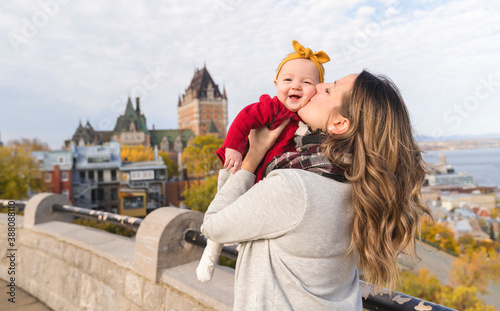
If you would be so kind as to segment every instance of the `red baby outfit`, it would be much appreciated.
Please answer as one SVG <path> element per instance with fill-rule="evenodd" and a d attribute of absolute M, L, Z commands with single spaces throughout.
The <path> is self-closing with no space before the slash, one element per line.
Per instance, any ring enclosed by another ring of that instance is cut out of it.
<path fill-rule="evenodd" d="M 275 143 L 267 153 L 255 172 L 257 182 L 261 180 L 266 166 L 274 157 L 280 155 L 285 152 L 295 151 L 294 134 L 298 127 L 298 123 L 300 119 L 298 115 L 287 108 L 280 102 L 276 96 L 272 98 L 268 95 L 262 95 L 257 102 L 249 105 L 242 110 L 236 117 L 230 127 L 222 147 L 217 150 L 216 153 L 221 161 L 225 163 L 225 148 L 230 148 L 236 150 L 244 155 L 248 142 L 248 136 L 251 130 L 259 128 L 265 125 L 271 130 L 275 129 L 285 120 L 290 119 L 290 121 L 283 130 Z"/>

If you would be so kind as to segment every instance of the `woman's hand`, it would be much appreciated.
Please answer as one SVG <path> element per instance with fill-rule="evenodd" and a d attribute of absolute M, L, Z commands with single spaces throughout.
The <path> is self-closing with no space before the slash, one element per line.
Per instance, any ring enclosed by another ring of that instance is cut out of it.
<path fill-rule="evenodd" d="M 249 137 L 249 148 L 248 152 L 243 160 L 241 168 L 246 170 L 250 172 L 254 173 L 259 164 L 262 160 L 267 152 L 274 144 L 276 140 L 290 120 L 288 119 L 281 123 L 277 128 L 273 130 L 269 130 L 266 126 L 256 129 L 251 130 Z"/>

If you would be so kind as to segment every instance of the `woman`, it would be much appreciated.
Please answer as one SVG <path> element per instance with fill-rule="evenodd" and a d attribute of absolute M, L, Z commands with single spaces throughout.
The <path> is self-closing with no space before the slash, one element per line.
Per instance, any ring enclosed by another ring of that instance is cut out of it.
<path fill-rule="evenodd" d="M 242 243 L 236 267 L 234 310 L 362 310 L 357 265 L 363 272 L 365 280 L 377 286 L 386 285 L 393 289 L 397 275 L 397 256 L 403 251 L 408 255 L 415 255 L 414 236 L 423 213 L 429 213 L 419 196 L 425 173 L 420 152 L 414 140 L 407 109 L 396 87 L 388 80 L 363 71 L 360 75 L 350 75 L 330 84 L 317 84 L 317 93 L 298 114 L 316 134 L 304 136 L 297 141 L 301 152 L 285 154 L 269 165 L 267 178 L 254 185 L 254 171 L 284 125 L 274 131 L 263 128 L 250 135 L 250 148 L 242 164 L 243 169 L 228 179 L 229 172 L 221 171 L 219 182 L 227 180 L 206 212 L 202 231 L 209 239 L 221 243 Z"/>

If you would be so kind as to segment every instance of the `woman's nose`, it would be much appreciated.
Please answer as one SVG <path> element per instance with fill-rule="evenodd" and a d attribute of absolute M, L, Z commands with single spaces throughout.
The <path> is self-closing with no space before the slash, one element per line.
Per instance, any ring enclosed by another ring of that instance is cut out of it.
<path fill-rule="evenodd" d="M 325 89 L 324 84 L 325 83 L 320 83 L 316 84 L 316 91 L 317 93 L 320 92 Z"/>

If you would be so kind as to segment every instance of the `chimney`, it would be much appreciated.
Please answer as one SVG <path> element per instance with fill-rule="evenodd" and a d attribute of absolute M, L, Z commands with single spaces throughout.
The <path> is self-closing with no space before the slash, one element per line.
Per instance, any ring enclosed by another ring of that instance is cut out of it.
<path fill-rule="evenodd" d="M 136 97 L 136 111 L 139 115 L 141 113 L 140 110 L 140 98 L 138 97 Z"/>

